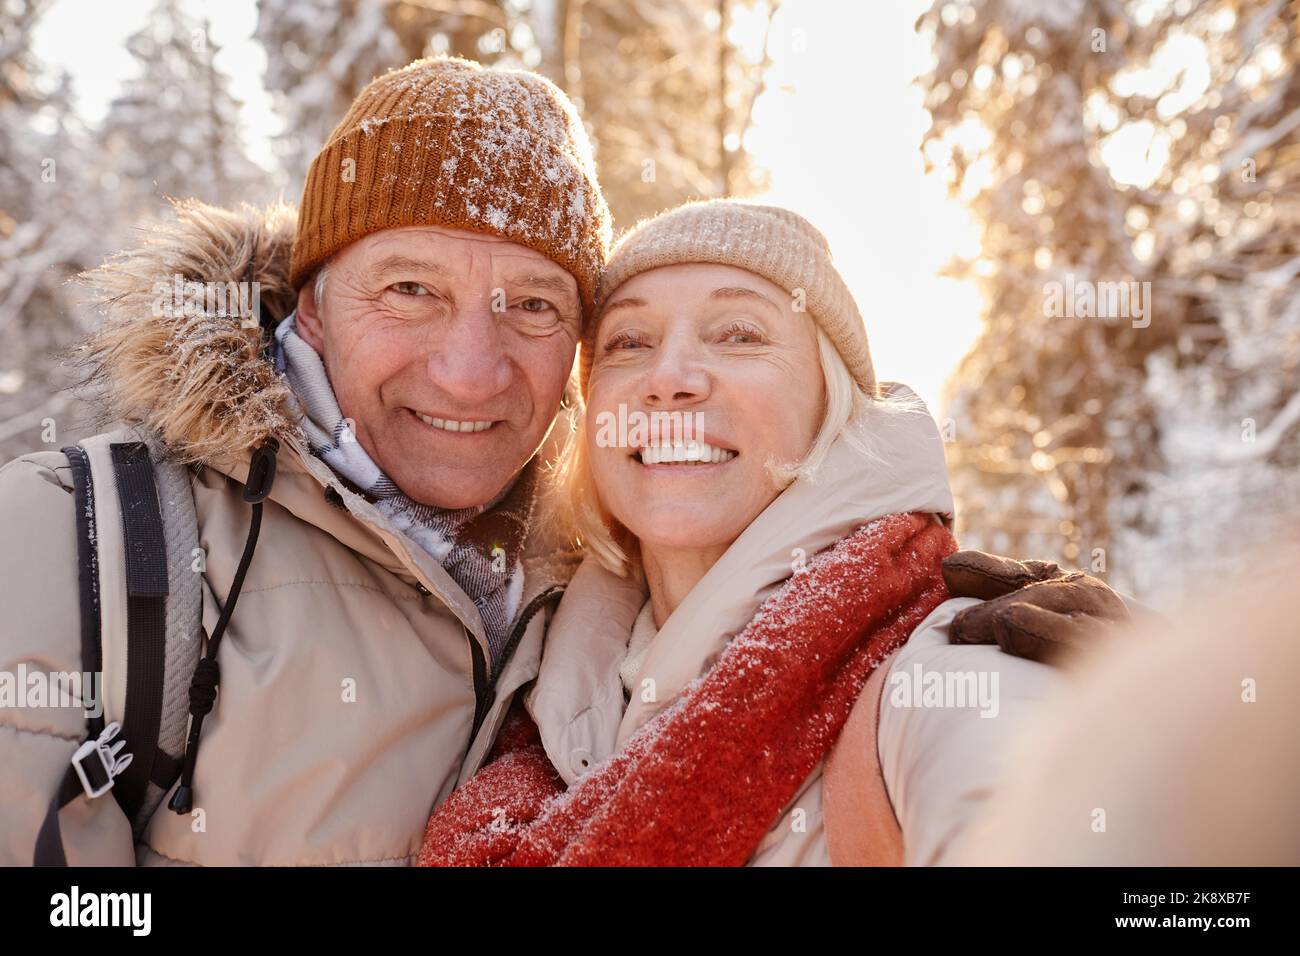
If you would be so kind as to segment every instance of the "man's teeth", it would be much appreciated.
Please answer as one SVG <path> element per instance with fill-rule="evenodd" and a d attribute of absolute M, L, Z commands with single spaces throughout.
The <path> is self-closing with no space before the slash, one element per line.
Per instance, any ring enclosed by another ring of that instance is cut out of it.
<path fill-rule="evenodd" d="M 462 421 L 446 420 L 432 417 L 416 412 L 418 418 L 424 422 L 434 427 L 453 432 L 476 432 L 488 429 L 493 425 L 493 421 Z"/>
<path fill-rule="evenodd" d="M 698 463 L 718 463 L 728 461 L 737 456 L 737 452 L 703 443 L 682 444 L 646 447 L 639 450 L 637 456 L 641 463 L 646 465 L 683 462 Z"/>

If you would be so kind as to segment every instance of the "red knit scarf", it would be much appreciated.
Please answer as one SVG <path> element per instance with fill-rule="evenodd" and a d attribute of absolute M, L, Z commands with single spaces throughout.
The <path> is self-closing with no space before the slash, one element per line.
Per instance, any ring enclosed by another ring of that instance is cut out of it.
<path fill-rule="evenodd" d="M 768 599 L 710 669 L 627 741 L 624 747 L 566 789 L 544 752 L 536 729 L 520 706 L 513 710 L 485 766 L 432 813 L 418 865 L 743 865 L 836 739 L 868 675 L 947 597 L 939 562 L 957 547 L 951 535 L 929 515 L 897 514 L 875 520 L 819 556 Z"/>

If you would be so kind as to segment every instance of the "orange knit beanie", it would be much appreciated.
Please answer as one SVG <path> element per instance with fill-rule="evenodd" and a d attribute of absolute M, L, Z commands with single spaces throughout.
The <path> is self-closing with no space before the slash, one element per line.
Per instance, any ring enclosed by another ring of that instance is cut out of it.
<path fill-rule="evenodd" d="M 576 279 L 585 312 L 590 314 L 610 237 L 610 215 L 597 182 L 590 141 L 573 105 L 560 89 L 540 75 L 522 71 L 490 69 L 461 58 L 432 56 L 374 79 L 358 96 L 311 165 L 304 188 L 292 255 L 291 284 L 298 289 L 324 260 L 360 237 L 388 228 L 435 224 L 487 233 L 530 247 L 565 268 Z"/>

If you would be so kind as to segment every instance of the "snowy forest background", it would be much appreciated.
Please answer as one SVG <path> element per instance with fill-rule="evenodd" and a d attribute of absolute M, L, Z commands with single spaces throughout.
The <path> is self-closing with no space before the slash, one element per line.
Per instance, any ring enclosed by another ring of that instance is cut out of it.
<path fill-rule="evenodd" d="M 980 251 L 951 263 L 948 274 L 977 283 L 983 302 L 981 334 L 952 375 L 943 416 L 964 544 L 1089 569 L 1132 594 L 1163 606 L 1222 571 L 1246 566 L 1259 541 L 1300 534 L 1300 82 L 1300 0 L 938 0 L 914 26 L 933 47 L 932 68 L 918 78 L 932 122 L 915 145 L 976 219 Z M 776 4 L 762 0 L 259 0 L 256 38 L 268 51 L 264 82 L 284 123 L 271 171 L 248 159 L 229 77 L 216 68 L 208 24 L 179 0 L 159 0 L 146 28 L 127 43 L 140 68 L 98 123 L 79 116 L 69 78 L 33 55 L 32 39 L 50 0 L 0 0 L 0 459 L 40 446 L 43 422 L 83 419 L 58 356 L 96 321 L 67 279 L 131 240 L 131 226 L 176 195 L 229 204 L 297 196 L 308 163 L 358 90 L 373 76 L 434 51 L 537 69 L 570 93 L 590 127 L 617 230 L 690 197 L 759 194 L 766 172 L 745 147 L 754 104 L 768 76 L 767 46 L 736 41 L 734 23 L 771 23 Z M 1045 316 L 1044 288 L 1069 276 L 1077 280 L 1150 282 L 1152 322 Z M 1138 159 L 1122 168 L 1110 159 L 1118 151 Z M 74 424 L 60 432 L 58 445 L 78 438 Z M 645 156 L 655 158 L 656 176 L 643 177 Z"/>

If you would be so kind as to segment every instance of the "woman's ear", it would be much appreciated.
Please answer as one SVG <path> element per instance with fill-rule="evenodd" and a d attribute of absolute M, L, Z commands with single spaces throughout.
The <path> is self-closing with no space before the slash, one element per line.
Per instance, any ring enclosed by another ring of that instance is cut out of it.
<path fill-rule="evenodd" d="M 303 284 L 298 294 L 296 326 L 299 335 L 319 354 L 324 355 L 324 343 L 323 324 L 315 294 L 315 282 L 310 280 Z"/>

